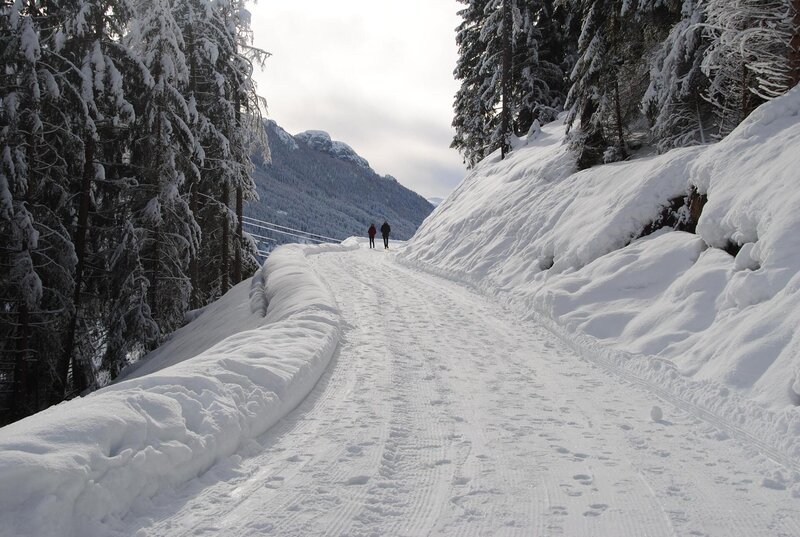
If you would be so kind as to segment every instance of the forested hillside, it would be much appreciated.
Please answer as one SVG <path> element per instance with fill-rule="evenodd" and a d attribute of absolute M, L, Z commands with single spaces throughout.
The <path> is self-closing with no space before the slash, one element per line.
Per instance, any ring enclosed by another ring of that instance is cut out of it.
<path fill-rule="evenodd" d="M 543 124 L 554 120 L 560 111 L 567 111 L 567 141 L 580 168 L 627 159 L 640 154 L 717 141 L 727 135 L 759 105 L 784 93 L 800 81 L 800 0 L 458 0 L 466 6 L 460 11 L 462 22 L 455 35 L 460 55 L 454 75 L 462 82 L 456 97 L 453 147 L 459 150 L 470 167 L 499 147 L 503 155 L 512 150 L 511 137 L 525 135 L 535 122 Z"/>
<path fill-rule="evenodd" d="M 280 225 L 341 239 L 354 235 L 363 236 L 372 221 L 378 226 L 387 219 L 392 227 L 392 238 L 403 240 L 410 238 L 424 219 L 433 209 L 432 205 L 422 197 L 399 184 L 393 177 L 379 175 L 369 167 L 369 163 L 344 143 L 331 140 L 329 134 L 319 131 L 309 131 L 292 136 L 270 119 L 266 124 L 272 162 L 266 163 L 261 158 L 255 157 L 256 168 L 253 175 L 261 201 L 248 204 L 244 210 L 248 216 Z M 274 238 L 280 243 L 296 240 L 292 237 L 274 234 Z M 268 236 L 270 231 L 259 231 Z"/>
<path fill-rule="evenodd" d="M 213 301 L 256 267 L 251 244 L 243 238 L 240 222 L 243 203 L 255 197 L 250 156 L 256 146 L 266 149 L 259 101 L 252 78 L 253 69 L 268 56 L 251 46 L 250 16 L 241 0 L 155 0 L 141 3 L 124 0 L 82 0 L 74 2 L 5 2 L 0 5 L 0 373 L 0 425 L 109 382 L 128 363 L 157 346 L 184 321 L 185 312 Z"/>

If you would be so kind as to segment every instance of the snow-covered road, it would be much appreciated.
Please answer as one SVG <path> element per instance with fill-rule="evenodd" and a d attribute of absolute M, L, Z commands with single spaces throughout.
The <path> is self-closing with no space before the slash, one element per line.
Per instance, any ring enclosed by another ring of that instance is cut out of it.
<path fill-rule="evenodd" d="M 774 472 L 788 472 L 746 443 L 659 399 L 639 385 L 632 385 L 578 357 L 545 328 L 516 319 L 514 314 L 457 284 L 398 265 L 391 252 L 363 250 L 322 254 L 310 257 L 312 265 L 334 293 L 345 319 L 344 337 L 328 370 L 309 397 L 289 416 L 243 450 L 177 491 L 165 492 L 135 507 L 125 519 L 130 535 L 179 536 L 187 535 L 252 536 L 372 535 L 669 536 L 675 535 L 754 536 L 800 535 L 800 499 L 794 498 Z M 653 405 L 663 407 L 663 419 L 655 422 L 650 415 Z"/>

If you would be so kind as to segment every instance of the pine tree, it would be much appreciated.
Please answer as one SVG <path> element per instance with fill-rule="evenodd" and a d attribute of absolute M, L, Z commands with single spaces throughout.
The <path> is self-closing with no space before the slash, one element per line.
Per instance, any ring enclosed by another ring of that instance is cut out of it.
<path fill-rule="evenodd" d="M 50 400 L 55 368 L 54 358 L 60 355 L 63 328 L 69 315 L 75 257 L 65 223 L 70 218 L 67 186 L 71 170 L 64 156 L 74 149 L 69 122 L 64 112 L 66 101 L 56 79 L 58 62 L 49 51 L 54 32 L 41 36 L 39 26 L 52 22 L 52 16 L 34 4 L 16 4 L 0 9 L 0 25 L 2 33 L 0 96 L 0 265 L 3 271 L 0 280 L 0 384 L 13 381 L 12 415 L 20 417 L 40 409 Z M 14 364 L 13 371 L 1 364 Z"/>
<path fill-rule="evenodd" d="M 486 42 L 480 38 L 483 29 L 486 0 L 458 0 L 466 4 L 466 7 L 459 11 L 462 21 L 456 29 L 456 41 L 459 51 L 459 55 L 454 73 L 455 78 L 462 81 L 461 86 L 457 92 L 454 103 L 454 118 L 452 124 L 456 132 L 451 147 L 461 152 L 468 167 L 471 167 L 486 156 L 490 150 L 487 133 L 492 110 L 486 106 L 480 90 L 484 76 L 480 69 L 486 50 Z"/>
<path fill-rule="evenodd" d="M 706 8 L 707 24 L 707 39 L 711 42 L 701 65 L 710 82 L 707 97 L 717 110 L 720 137 L 724 136 L 743 120 L 760 103 L 783 94 L 792 86 L 791 45 L 797 31 L 792 19 L 793 13 L 791 0 L 708 0 Z"/>
<path fill-rule="evenodd" d="M 137 249 L 141 254 L 148 276 L 148 308 L 137 306 L 137 311 L 150 312 L 162 335 L 170 333 L 183 322 L 183 316 L 189 305 L 191 283 L 188 274 L 189 262 L 199 246 L 200 231 L 183 193 L 186 175 L 196 176 L 198 171 L 191 157 L 195 147 L 190 108 L 185 97 L 189 74 L 181 31 L 172 15 L 172 6 L 170 0 L 156 0 L 148 3 L 138 16 L 126 40 L 142 59 L 149 73 L 147 90 L 141 92 L 137 101 L 138 117 L 132 150 L 132 159 L 144 166 L 137 176 L 137 182 L 130 196 L 132 208 L 131 219 L 135 227 L 135 234 L 140 242 Z M 139 266 L 133 259 L 130 268 L 137 273 Z"/>
<path fill-rule="evenodd" d="M 568 39 L 569 25 L 571 21 L 566 10 L 555 7 L 552 0 L 534 1 L 529 0 L 521 6 L 521 26 L 518 34 L 513 63 L 517 82 L 513 100 L 516 106 L 514 131 L 518 135 L 526 134 L 534 120 L 542 124 L 553 121 L 562 110 L 568 89 L 568 79 L 567 74 L 572 60 L 569 53 Z"/>
<path fill-rule="evenodd" d="M 608 146 L 613 134 L 608 132 L 607 125 L 612 117 L 619 116 L 616 106 L 620 103 L 614 90 L 618 88 L 617 81 L 617 71 L 621 58 L 614 58 L 618 8 L 614 0 L 580 0 L 578 5 L 582 14 L 581 32 L 578 42 L 578 58 L 571 74 L 572 84 L 565 105 L 568 110 L 566 123 L 571 136 L 570 143 L 578 154 L 577 160 L 579 168 L 586 168 L 604 160 L 609 160 Z M 614 152 L 616 160 L 624 150 L 624 140 L 619 139 Z M 576 118 L 579 122 L 577 131 L 574 130 Z"/>
<path fill-rule="evenodd" d="M 190 50 L 190 70 L 195 73 L 191 83 L 194 89 L 193 109 L 197 112 L 196 135 L 204 163 L 199 180 L 194 186 L 192 209 L 201 228 L 203 240 L 192 272 L 195 276 L 196 303 L 205 303 L 223 294 L 237 275 L 237 266 L 248 265 L 238 270 L 240 276 L 246 270 L 252 270 L 256 262 L 241 231 L 240 214 L 243 203 L 256 197 L 255 187 L 249 175 L 251 150 L 266 152 L 267 148 L 260 110 L 262 103 L 256 94 L 252 78 L 253 62 L 264 61 L 266 54 L 250 46 L 249 17 L 240 1 L 218 2 L 212 10 L 203 10 L 187 5 L 187 16 L 180 19 L 178 24 L 192 25 L 184 29 L 184 35 L 191 34 L 194 41 L 186 47 Z"/>
<path fill-rule="evenodd" d="M 650 84 L 642 100 L 642 107 L 651 122 L 651 132 L 660 152 L 673 148 L 707 142 L 712 123 L 710 106 L 702 97 L 709 82 L 700 69 L 707 44 L 702 38 L 704 15 L 702 4 L 696 0 L 684 0 L 681 10 L 681 18 L 671 29 L 669 34 L 659 47 L 650 64 Z"/>
<path fill-rule="evenodd" d="M 75 210 L 76 220 L 71 234 L 77 258 L 72 317 L 65 335 L 64 351 L 58 367 L 59 378 L 65 394 L 77 393 L 95 385 L 95 357 L 103 350 L 105 333 L 97 326 L 102 326 L 108 312 L 108 302 L 104 300 L 109 279 L 107 265 L 108 253 L 117 234 L 109 225 L 118 202 L 119 187 L 126 179 L 122 174 L 122 158 L 130 125 L 135 119 L 134 109 L 125 93 L 126 75 L 140 69 L 140 61 L 118 41 L 134 13 L 132 6 L 124 0 L 84 0 L 60 11 L 63 24 L 60 54 L 68 64 L 74 66 L 64 84 L 68 91 L 79 96 L 81 106 L 75 110 L 74 122 L 83 148 L 77 159 L 81 167 L 80 173 L 71 186 L 76 204 Z"/>
<path fill-rule="evenodd" d="M 456 41 L 459 47 L 459 58 L 455 72 L 456 78 L 462 80 L 462 86 L 456 94 L 453 125 L 457 132 L 451 146 L 461 151 L 468 165 L 472 166 L 490 152 L 499 148 L 503 158 L 510 149 L 509 136 L 526 134 L 535 119 L 545 123 L 555 118 L 563 105 L 566 89 L 563 62 L 566 49 L 562 25 L 567 23 L 563 10 L 557 10 L 549 0 L 496 0 L 479 2 L 463 0 L 468 6 L 459 12 L 463 20 L 457 29 Z"/>

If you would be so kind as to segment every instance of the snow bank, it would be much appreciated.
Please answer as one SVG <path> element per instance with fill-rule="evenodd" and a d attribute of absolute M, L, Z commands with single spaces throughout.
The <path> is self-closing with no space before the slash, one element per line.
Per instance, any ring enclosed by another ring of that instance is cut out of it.
<path fill-rule="evenodd" d="M 671 386 L 685 398 L 738 420 L 749 420 L 749 429 L 766 435 L 799 457 L 798 441 L 781 435 L 800 433 L 800 421 L 794 405 L 800 403 L 800 184 L 797 179 L 800 166 L 800 92 L 800 88 L 756 110 L 747 121 L 720 143 L 576 172 L 564 141 L 564 125 L 555 122 L 517 142 L 518 147 L 502 162 L 496 152 L 480 163 L 422 225 L 400 256 L 402 261 L 470 284 L 486 293 L 499 294 L 525 314 L 553 320 L 558 328 L 590 346 L 600 341 L 641 378 Z M 634 240 L 674 197 L 686 195 L 693 186 L 709 197 L 694 234 L 663 229 L 642 239 Z M 720 404 L 720 393 L 737 395 L 736 405 Z M 742 248 L 735 257 L 726 252 L 732 245 Z M 632 357 L 650 357 L 644 364 Z M 770 417 L 760 416 L 770 407 Z"/>
<path fill-rule="evenodd" d="M 326 367 L 338 343 L 341 317 L 331 294 L 310 269 L 306 257 L 322 251 L 357 248 L 351 243 L 310 247 L 291 245 L 278 248 L 251 282 L 243 282 L 171 338 L 124 381 L 84 397 L 59 405 L 0 430 L 0 536 L 32 536 L 105 535 L 137 500 L 149 498 L 162 488 L 176 486 L 205 472 L 215 461 L 235 453 L 244 440 L 261 435 L 308 395 Z"/>

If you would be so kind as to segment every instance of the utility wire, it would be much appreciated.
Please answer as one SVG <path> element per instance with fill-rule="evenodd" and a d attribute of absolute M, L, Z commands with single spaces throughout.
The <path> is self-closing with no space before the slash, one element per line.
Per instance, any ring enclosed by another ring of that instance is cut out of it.
<path fill-rule="evenodd" d="M 308 235 L 322 239 L 339 243 L 342 240 L 326 236 L 308 232 L 284 226 L 256 219 L 251 217 L 243 216 L 243 221 L 251 221 L 256 223 L 244 222 L 256 226 L 259 224 L 263 224 L 277 228 L 297 233 Z"/>

